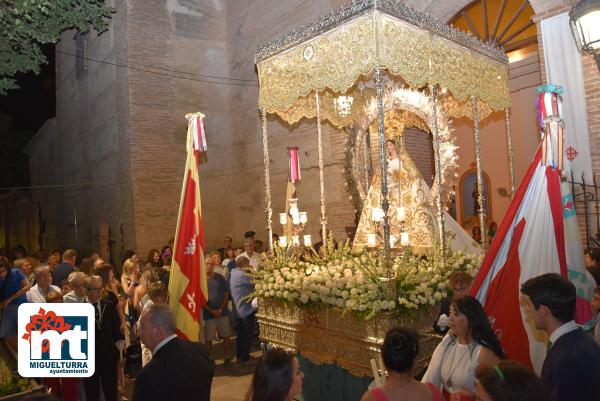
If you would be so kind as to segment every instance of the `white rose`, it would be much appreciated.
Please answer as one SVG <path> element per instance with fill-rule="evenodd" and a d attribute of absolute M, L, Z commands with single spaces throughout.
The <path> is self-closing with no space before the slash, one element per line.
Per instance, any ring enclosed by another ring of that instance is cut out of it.
<path fill-rule="evenodd" d="M 309 297 L 305 294 L 302 294 L 300 297 L 300 301 L 305 304 L 309 301 Z"/>

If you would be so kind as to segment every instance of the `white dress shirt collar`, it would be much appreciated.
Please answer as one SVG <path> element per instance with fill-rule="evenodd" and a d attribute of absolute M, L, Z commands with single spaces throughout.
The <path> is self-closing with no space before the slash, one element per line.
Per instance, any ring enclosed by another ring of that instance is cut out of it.
<path fill-rule="evenodd" d="M 172 334 L 164 339 L 156 345 L 155 349 L 153 350 L 153 354 L 156 354 L 160 348 L 162 348 L 165 344 L 174 339 L 178 337 L 177 336 L 176 334 Z"/>
<path fill-rule="evenodd" d="M 550 335 L 549 340 L 552 344 L 556 343 L 557 340 L 564 335 L 579 328 L 579 326 L 572 320 L 564 324 L 559 327 Z"/>

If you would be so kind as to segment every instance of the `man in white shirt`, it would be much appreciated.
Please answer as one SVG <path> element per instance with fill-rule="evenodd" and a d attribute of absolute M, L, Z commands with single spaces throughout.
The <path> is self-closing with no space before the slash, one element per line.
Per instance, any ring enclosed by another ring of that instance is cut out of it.
<path fill-rule="evenodd" d="M 260 267 L 260 255 L 254 251 L 254 240 L 250 238 L 246 238 L 244 241 L 244 252 L 239 255 L 236 259 L 237 260 L 242 257 L 247 258 L 250 262 L 250 264 L 254 270 L 258 270 Z"/>
<path fill-rule="evenodd" d="M 26 294 L 28 302 L 35 303 L 44 303 L 47 301 L 47 297 L 50 292 L 55 292 L 60 293 L 61 291 L 59 287 L 52 285 L 52 277 L 49 268 L 46 264 L 42 266 L 39 266 L 34 269 L 34 275 L 36 283 Z"/>
<path fill-rule="evenodd" d="M 549 335 L 548 351 L 542 367 L 541 376 L 542 381 L 547 387 L 550 393 L 550 398 L 555 401 L 569 401 L 573 400 L 584 401 L 600 400 L 600 346 L 574 322 L 577 298 L 575 286 L 567 279 L 556 273 L 548 273 L 527 280 L 521 287 L 525 312 L 534 324 L 536 329 L 545 331 Z"/>

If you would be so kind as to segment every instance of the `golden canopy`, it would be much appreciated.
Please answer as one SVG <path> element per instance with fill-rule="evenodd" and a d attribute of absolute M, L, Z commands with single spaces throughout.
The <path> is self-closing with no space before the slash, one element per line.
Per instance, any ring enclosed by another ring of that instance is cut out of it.
<path fill-rule="evenodd" d="M 256 57 L 259 80 L 259 106 L 292 124 L 304 117 L 314 117 L 316 113 L 314 91 L 319 92 L 321 99 L 321 117 L 339 127 L 350 125 L 362 111 L 362 107 L 373 93 L 372 76 L 377 65 L 387 70 L 387 80 L 399 81 L 416 90 L 430 84 L 438 84 L 446 93 L 439 101 L 447 115 L 453 117 L 471 117 L 470 96 L 478 98 L 479 119 L 510 106 L 508 83 L 508 60 L 502 49 L 483 43 L 471 35 L 454 29 L 393 0 L 359 0 L 338 10 L 271 43 L 260 44 Z M 342 115 L 335 110 L 334 100 L 345 93 L 354 97 L 351 114 Z"/>

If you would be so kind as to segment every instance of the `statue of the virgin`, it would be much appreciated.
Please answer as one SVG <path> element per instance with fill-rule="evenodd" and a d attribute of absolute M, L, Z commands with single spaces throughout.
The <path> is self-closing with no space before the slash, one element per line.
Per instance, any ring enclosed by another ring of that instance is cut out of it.
<path fill-rule="evenodd" d="M 434 201 L 430 194 L 430 189 L 411 158 L 404 148 L 399 140 L 403 132 L 394 132 L 386 141 L 387 172 L 390 231 L 392 248 L 397 248 L 401 246 L 410 246 L 413 253 L 420 254 L 424 253 L 434 246 L 435 237 L 438 232 L 438 225 L 434 207 Z M 362 210 L 353 245 L 353 250 L 359 250 L 369 245 L 368 234 L 378 234 L 381 247 L 383 220 L 379 222 L 374 221 L 373 209 L 381 209 L 381 176 L 377 172 L 373 177 Z M 469 253 L 480 253 L 481 249 L 448 213 L 444 212 L 445 231 L 450 249 L 457 250 L 463 250 Z M 401 244 L 401 233 L 408 233 L 408 244 Z"/>

